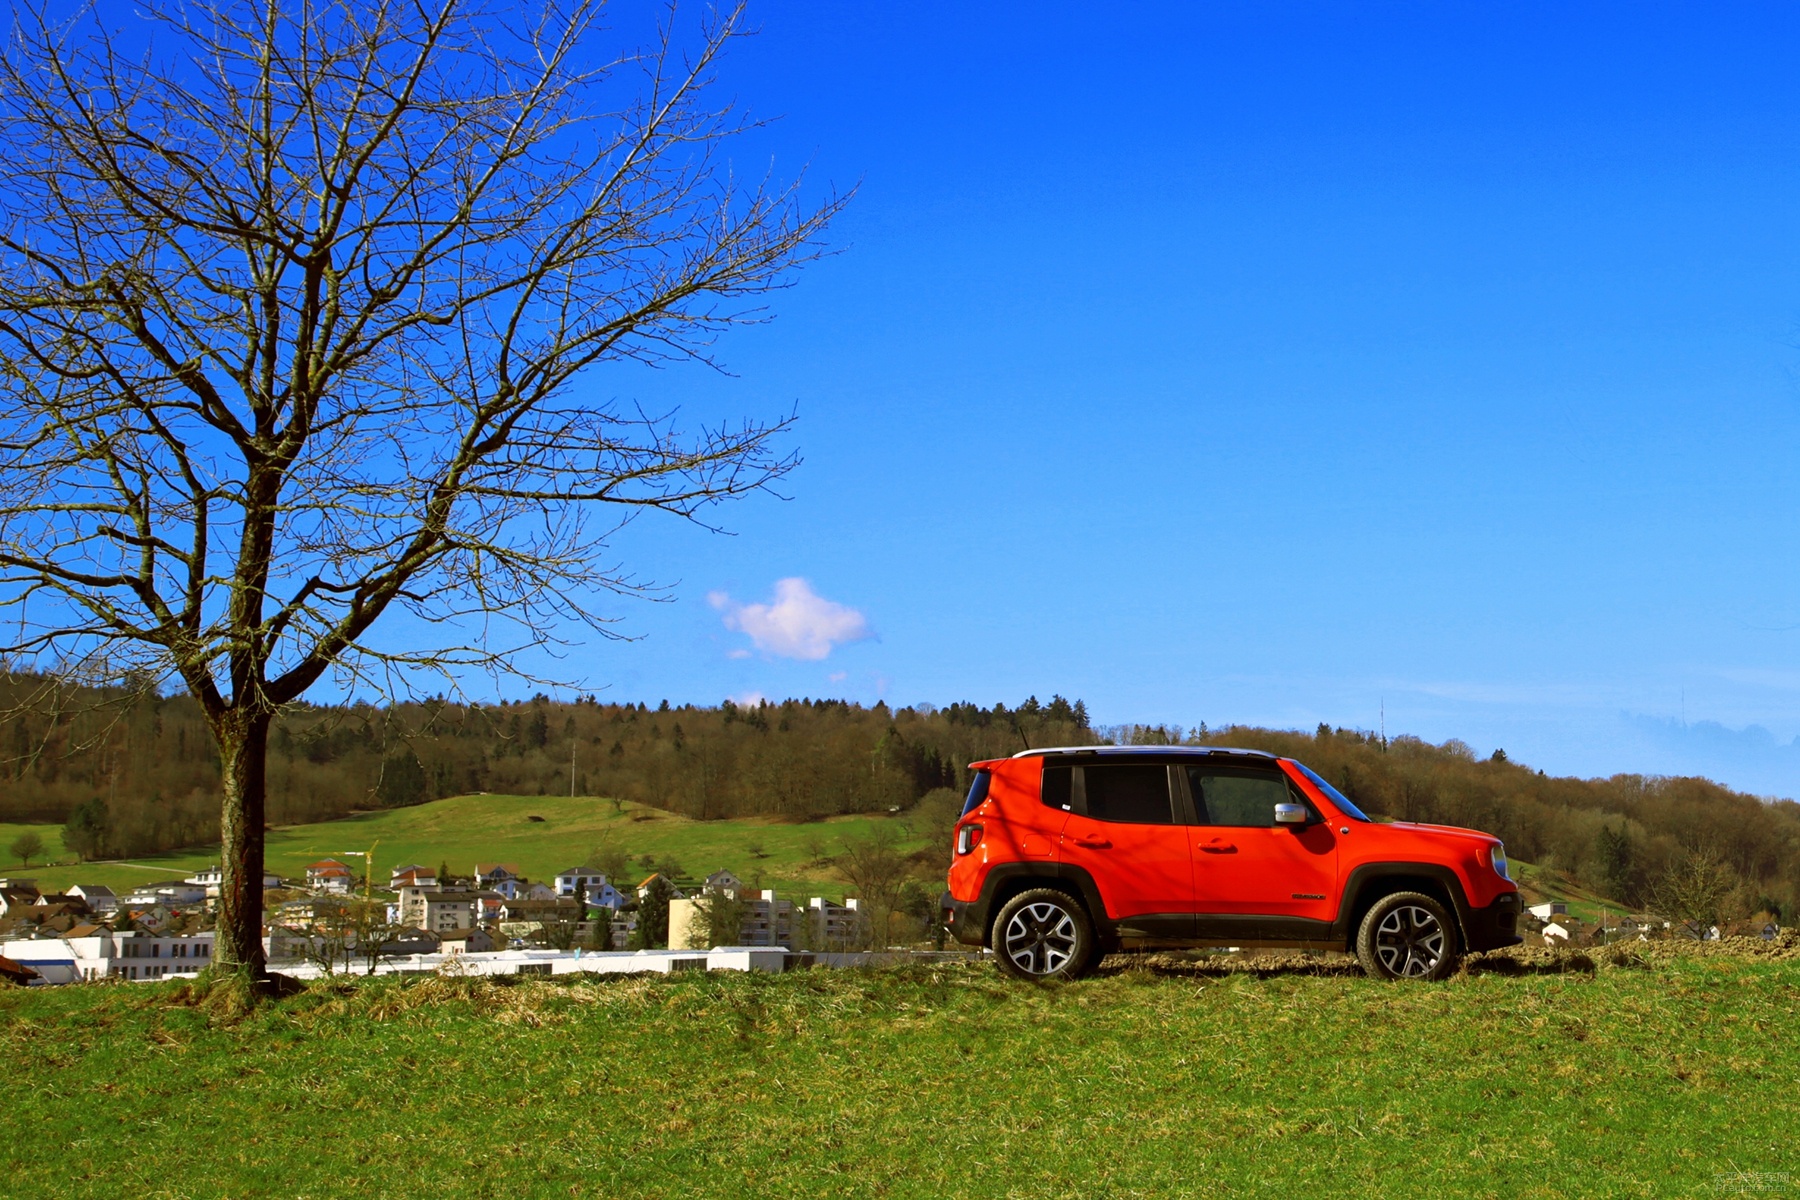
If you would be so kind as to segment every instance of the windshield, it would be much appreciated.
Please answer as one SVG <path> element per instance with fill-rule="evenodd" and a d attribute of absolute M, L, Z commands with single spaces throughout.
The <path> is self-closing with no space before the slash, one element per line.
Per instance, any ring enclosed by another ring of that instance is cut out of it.
<path fill-rule="evenodd" d="M 966 815 L 980 805 L 987 797 L 990 778 L 990 771 L 982 770 L 975 773 L 968 795 L 962 810 L 962 815 Z"/>
<path fill-rule="evenodd" d="M 1315 786 L 1319 788 L 1344 815 L 1352 819 L 1370 823 L 1370 818 L 1345 796 L 1317 773 L 1303 764 L 1296 761 L 1292 764 L 1299 769 Z"/>

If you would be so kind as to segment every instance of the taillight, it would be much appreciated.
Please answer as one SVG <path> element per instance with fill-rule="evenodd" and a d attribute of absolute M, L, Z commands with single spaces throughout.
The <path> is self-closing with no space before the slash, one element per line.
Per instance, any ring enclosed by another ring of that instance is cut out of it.
<path fill-rule="evenodd" d="M 966 855 L 972 852 L 980 843 L 984 834 L 983 826 L 978 823 L 969 823 L 961 826 L 958 831 L 956 845 L 956 854 L 961 855 Z"/>

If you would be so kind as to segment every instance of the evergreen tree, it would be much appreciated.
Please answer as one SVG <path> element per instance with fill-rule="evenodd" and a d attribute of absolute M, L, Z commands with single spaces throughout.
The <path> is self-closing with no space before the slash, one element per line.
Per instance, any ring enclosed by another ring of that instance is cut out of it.
<path fill-rule="evenodd" d="M 1603 825 L 1595 836 L 1594 853 L 1596 874 L 1600 889 L 1606 896 L 1626 904 L 1634 904 L 1638 897 L 1639 884 L 1632 841 L 1627 829 Z"/>
<path fill-rule="evenodd" d="M 97 796 L 83 803 L 70 814 L 65 824 L 63 837 L 64 845 L 75 851 L 81 858 L 90 860 L 106 857 L 108 852 L 108 810 L 105 801 Z"/>
<path fill-rule="evenodd" d="M 430 799 L 425 771 L 417 756 L 411 749 L 403 748 L 399 753 L 388 757 L 384 763 L 380 782 L 376 790 L 376 801 L 384 807 L 402 807 L 420 804 Z"/>
<path fill-rule="evenodd" d="M 636 928 L 633 932 L 630 948 L 635 950 L 667 948 L 669 921 L 669 902 L 673 895 L 673 888 L 666 878 L 659 875 L 652 879 L 644 897 L 640 901 Z"/>

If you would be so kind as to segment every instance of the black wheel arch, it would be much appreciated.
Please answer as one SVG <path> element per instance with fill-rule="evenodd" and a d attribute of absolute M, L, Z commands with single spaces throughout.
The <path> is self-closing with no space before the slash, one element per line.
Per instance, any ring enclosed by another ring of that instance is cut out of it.
<path fill-rule="evenodd" d="M 1439 864 L 1410 862 L 1363 863 L 1353 869 L 1344 881 L 1339 919 L 1334 924 L 1334 939 L 1341 937 L 1346 947 L 1351 947 L 1363 917 L 1383 896 L 1402 891 L 1415 891 L 1441 901 L 1453 917 L 1459 953 L 1469 948 L 1470 908 L 1460 880 L 1453 869 Z"/>
<path fill-rule="evenodd" d="M 982 933 L 982 944 L 992 949 L 992 925 L 1001 908 L 1015 895 L 1037 888 L 1049 888 L 1065 892 L 1082 904 L 1093 927 L 1096 939 L 1104 952 L 1118 943 L 1113 924 L 1108 918 L 1100 893 L 1091 876 L 1082 868 L 1068 864 L 1045 861 L 1004 863 L 992 867 L 984 881 L 980 897 L 970 907 L 970 915 L 977 919 Z"/>

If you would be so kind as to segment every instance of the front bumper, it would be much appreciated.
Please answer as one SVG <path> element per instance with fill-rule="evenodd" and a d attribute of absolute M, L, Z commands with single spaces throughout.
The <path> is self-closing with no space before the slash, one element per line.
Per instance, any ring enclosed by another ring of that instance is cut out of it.
<path fill-rule="evenodd" d="M 1501 894 L 1488 906 L 1468 909 L 1464 916 L 1464 929 L 1469 950 L 1477 952 L 1521 944 L 1523 939 L 1516 932 L 1523 905 L 1520 893 L 1515 891 Z"/>
<path fill-rule="evenodd" d="M 957 940 L 965 944 L 981 946 L 985 944 L 987 925 L 987 906 L 984 899 L 969 901 L 957 900 L 947 889 L 941 896 L 939 905 L 944 925 Z"/>

